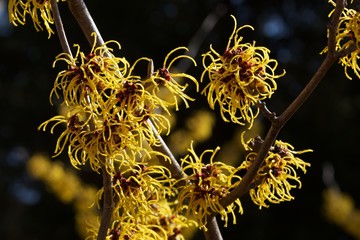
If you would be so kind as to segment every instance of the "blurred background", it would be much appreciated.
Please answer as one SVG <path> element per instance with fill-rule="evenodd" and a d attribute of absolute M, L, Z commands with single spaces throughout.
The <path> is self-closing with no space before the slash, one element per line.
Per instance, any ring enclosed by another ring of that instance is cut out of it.
<path fill-rule="evenodd" d="M 270 110 L 279 113 L 295 98 L 314 73 L 324 58 L 320 53 L 326 44 L 326 27 L 332 6 L 325 0 L 271 0 L 265 1 L 235 0 L 180 0 L 126 1 L 104 0 L 101 5 L 99 1 L 85 1 L 105 40 L 118 40 L 123 48 L 119 53 L 131 62 L 142 56 L 153 58 L 156 66 L 160 67 L 164 58 L 169 51 L 178 46 L 191 46 L 199 67 L 180 66 L 199 78 L 201 74 L 201 53 L 208 52 L 210 43 L 220 54 L 224 51 L 233 27 L 232 14 L 236 17 L 239 25 L 251 24 L 256 31 L 244 31 L 245 41 L 251 42 L 256 39 L 257 45 L 265 46 L 271 50 L 271 56 L 279 61 L 279 70 L 286 69 L 286 75 L 278 81 L 278 90 L 267 103 Z M 293 191 L 295 200 L 260 210 L 246 196 L 242 200 L 245 213 L 237 218 L 237 225 L 230 225 L 222 230 L 225 239 L 318 239 L 345 240 L 360 239 L 355 229 L 360 227 L 358 208 L 360 202 L 359 179 L 357 175 L 360 168 L 359 140 L 360 80 L 355 78 L 351 81 L 345 78 L 342 67 L 335 65 L 310 98 L 288 123 L 279 135 L 279 139 L 290 143 L 299 150 L 310 148 L 315 152 L 302 155 L 302 159 L 312 163 L 306 176 L 300 173 L 303 185 L 302 189 Z M 48 97 L 58 70 L 52 67 L 52 62 L 61 51 L 56 35 L 47 40 L 47 32 L 36 32 L 29 20 L 25 26 L 14 27 L 8 23 L 7 1 L 0 0 L 0 106 L 2 110 L 0 121 L 0 239 L 12 240 L 29 239 L 81 239 L 76 227 L 75 207 L 56 196 L 46 183 L 34 178 L 27 170 L 27 163 L 34 155 L 40 153 L 51 157 L 57 138 L 48 132 L 37 131 L 37 127 L 44 121 L 57 114 L 57 109 L 49 104 Z M 211 129 L 213 135 L 196 146 L 200 150 L 221 146 L 225 150 L 232 146 L 232 155 L 223 155 L 233 161 L 241 162 L 243 151 L 238 137 L 239 127 L 220 121 L 218 110 L 210 113 L 215 124 Z M 194 128 L 194 124 L 184 124 L 198 111 L 209 111 L 205 97 L 195 93 L 197 99 L 188 110 L 183 107 L 178 116 L 172 132 L 187 128 Z M 60 3 L 60 9 L 70 43 L 86 43 L 76 23 L 69 12 L 66 3 Z M 61 155 L 62 167 L 77 174 L 84 183 L 95 187 L 102 183 L 97 173 L 73 171 L 65 155 Z M 332 218 L 325 214 L 327 205 L 323 193 L 330 185 L 338 187 L 347 197 L 332 198 Z M 269 125 L 266 119 L 261 119 L 257 124 L 257 131 L 263 138 Z M 168 141 L 176 144 L 176 139 L 168 137 Z M 193 239 L 204 239 L 199 233 Z M 348 222 L 355 224 L 355 228 L 347 226 Z M 323 178 L 324 168 L 327 178 Z"/>

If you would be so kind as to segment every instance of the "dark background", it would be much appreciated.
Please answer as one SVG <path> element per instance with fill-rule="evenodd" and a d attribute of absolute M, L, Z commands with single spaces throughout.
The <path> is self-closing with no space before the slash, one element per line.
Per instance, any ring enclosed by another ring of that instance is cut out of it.
<path fill-rule="evenodd" d="M 101 1 L 87 1 L 88 7 L 105 40 L 116 39 L 123 45 L 120 53 L 131 62 L 142 56 L 152 57 L 160 66 L 165 55 L 174 47 L 187 45 L 200 27 L 203 20 L 217 8 L 227 9 L 227 13 L 220 18 L 212 31 L 207 33 L 199 50 L 200 54 L 208 50 L 210 43 L 220 52 L 224 50 L 233 27 L 233 22 L 229 15 L 235 15 L 239 25 L 250 24 L 256 29 L 252 32 L 247 31 L 246 40 L 271 48 L 271 57 L 278 59 L 280 69 L 286 69 L 287 74 L 279 81 L 278 90 L 268 103 L 270 110 L 280 113 L 302 89 L 325 57 L 319 54 L 326 44 L 326 28 L 331 5 L 325 0 L 305 0 L 301 1 L 287 0 L 252 1 L 248 0 L 229 1 L 211 0 L 125 1 L 105 0 Z M 55 136 L 35 130 L 40 123 L 56 114 L 56 109 L 49 104 L 48 96 L 57 72 L 52 66 L 53 59 L 61 50 L 55 34 L 48 41 L 46 32 L 36 33 L 30 20 L 26 25 L 15 28 L 7 23 L 7 1 L 1 0 L 0 8 L 0 107 L 2 111 L 0 121 L 0 239 L 77 239 L 74 224 L 72 208 L 63 204 L 47 191 L 43 184 L 29 177 L 26 171 L 26 162 L 33 153 L 40 152 L 52 153 L 56 141 Z M 306 175 L 302 176 L 303 189 L 294 191 L 295 201 L 282 203 L 260 211 L 245 197 L 243 201 L 245 213 L 238 217 L 238 224 L 222 230 L 225 239 L 354 239 L 340 228 L 328 222 L 322 214 L 322 192 L 325 187 L 322 178 L 322 168 L 325 163 L 330 163 L 334 166 L 336 179 L 342 190 L 350 194 L 356 203 L 360 202 L 358 173 L 360 156 L 358 145 L 360 98 L 358 91 L 360 86 L 359 79 L 347 80 L 340 66 L 335 65 L 311 97 L 282 130 L 279 138 L 293 144 L 298 149 L 312 148 L 315 152 L 302 157 L 313 164 Z M 60 8 L 71 43 L 84 43 L 85 39 L 68 11 L 66 3 L 61 3 Z M 206 149 L 224 144 L 233 134 L 231 124 L 224 124 L 215 128 L 213 140 L 206 143 Z M 192 109 L 206 106 L 204 99 L 191 103 Z M 199 77 L 202 71 L 191 68 L 193 75 Z M 187 116 L 192 110 L 185 110 L 179 118 Z M 91 181 L 102 181 L 96 175 Z M 197 62 L 201 65 L 201 57 L 196 55 Z"/>

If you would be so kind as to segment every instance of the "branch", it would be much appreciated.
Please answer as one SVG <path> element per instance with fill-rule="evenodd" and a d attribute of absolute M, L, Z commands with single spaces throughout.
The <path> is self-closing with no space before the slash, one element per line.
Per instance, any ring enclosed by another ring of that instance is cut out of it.
<path fill-rule="evenodd" d="M 103 163 L 102 168 L 103 184 L 104 188 L 103 199 L 103 208 L 101 222 L 98 233 L 97 240 L 105 240 L 108 233 L 108 229 L 113 212 L 113 198 L 112 181 L 112 177 L 108 172 L 106 169 L 105 165 Z"/>
<path fill-rule="evenodd" d="M 159 158 L 159 160 L 163 166 L 167 167 L 170 171 L 172 175 L 173 178 L 178 179 L 182 179 L 186 178 L 186 174 L 182 171 L 180 166 L 178 162 L 164 141 L 158 132 L 154 125 L 150 119 L 148 119 L 147 122 L 149 126 L 150 126 L 156 137 L 157 137 L 161 144 L 162 145 L 158 147 L 156 146 L 152 146 L 152 148 L 162 153 L 166 154 L 170 158 L 171 162 L 167 161 L 163 158 Z"/>
<path fill-rule="evenodd" d="M 275 112 L 271 112 L 266 106 L 266 103 L 261 101 L 259 101 L 256 105 L 260 110 L 264 116 L 270 120 L 272 122 L 277 119 L 276 113 Z"/>
<path fill-rule="evenodd" d="M 103 209 L 101 223 L 98 234 L 97 239 L 100 240 L 105 240 L 107 235 L 108 226 L 109 226 L 113 211 L 113 203 L 112 182 L 111 175 L 108 173 L 104 164 L 102 164 L 102 171 L 104 191 L 103 204 Z M 72 56 L 71 52 L 61 18 L 56 0 L 51 0 L 51 4 L 55 25 L 60 43 L 64 53 L 68 53 L 71 57 Z M 80 2 L 68 1 L 74 11 L 80 11 L 76 13 L 84 14 L 86 8 L 82 7 L 83 5 L 80 4 Z M 89 121 L 90 129 L 93 130 L 95 125 L 92 117 L 92 121 Z M 91 100 L 88 94 L 85 97 L 88 104 L 91 105 Z M 83 25 L 79 22 L 80 26 L 85 28 L 89 27 L 87 25 Z M 92 42 L 93 41 L 90 34 L 89 36 Z M 101 36 L 97 36 L 101 39 L 100 41 L 102 41 Z"/>
<path fill-rule="evenodd" d="M 206 240 L 223 240 L 223 238 L 222 236 L 215 216 L 211 216 L 209 220 L 206 225 L 207 229 L 208 229 L 207 231 L 203 231 Z"/>
<path fill-rule="evenodd" d="M 72 55 L 67 39 L 66 34 L 64 30 L 62 21 L 58 7 L 57 1 L 55 0 L 51 0 L 50 2 L 52 10 L 56 29 L 58 36 L 63 52 L 67 53 L 71 56 Z"/>
<path fill-rule="evenodd" d="M 249 191 L 249 187 L 252 183 L 268 152 L 273 143 L 277 136 L 280 130 L 280 128 L 272 124 L 260 148 L 254 161 L 251 166 L 246 173 L 237 187 L 230 192 L 225 198 L 221 199 L 220 204 L 225 207 L 229 205 Z"/>
<path fill-rule="evenodd" d="M 90 46 L 93 46 L 94 40 L 94 38 L 90 35 L 94 32 L 96 33 L 97 39 L 96 43 L 96 47 L 100 47 L 104 44 L 104 40 L 102 38 L 100 33 L 83 0 L 68 0 L 68 5 L 71 12 L 77 21 L 87 39 L 90 44 Z"/>
<path fill-rule="evenodd" d="M 330 21 L 328 27 L 328 57 L 329 55 L 335 57 L 336 45 L 336 35 L 340 17 L 345 7 L 346 0 L 337 0 L 336 3 L 336 7 L 333 13 Z"/>

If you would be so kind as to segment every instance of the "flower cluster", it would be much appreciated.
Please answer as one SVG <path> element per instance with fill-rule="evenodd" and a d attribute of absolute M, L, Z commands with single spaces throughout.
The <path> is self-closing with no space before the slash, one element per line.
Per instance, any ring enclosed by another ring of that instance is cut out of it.
<path fill-rule="evenodd" d="M 232 166 L 224 164 L 223 162 L 214 162 L 213 160 L 217 151 L 220 149 L 219 147 L 214 150 L 205 150 L 199 157 L 195 152 L 192 145 L 187 156 L 180 161 L 182 161 L 181 166 L 183 171 L 188 174 L 188 178 L 180 180 L 186 182 L 179 188 L 180 192 L 178 197 L 179 205 L 178 207 L 179 211 L 186 210 L 186 217 L 191 213 L 201 228 L 206 229 L 207 218 L 213 213 L 218 213 L 227 226 L 228 218 L 228 214 L 232 214 L 234 223 L 236 222 L 235 213 L 236 204 L 239 208 L 239 212 L 242 213 L 242 208 L 239 198 L 233 203 L 226 207 L 225 207 L 220 204 L 220 200 L 226 196 L 240 181 L 242 178 L 236 175 L 238 169 Z M 210 160 L 204 158 L 207 153 L 211 153 Z"/>
<path fill-rule="evenodd" d="M 172 178 L 168 169 L 162 166 L 148 164 L 149 160 L 145 154 L 144 157 L 136 162 L 132 165 L 125 161 L 118 169 L 118 170 L 113 176 L 112 189 L 113 187 L 115 208 L 111 227 L 108 232 L 109 239 L 183 239 L 182 233 L 182 229 L 189 227 L 197 224 L 189 220 L 184 216 L 177 214 L 174 207 L 174 203 L 167 201 L 177 193 L 174 187 L 175 180 Z M 89 238 L 94 237 L 95 240 L 98 228 L 95 225 L 92 229 L 93 234 Z M 101 199 L 103 192 L 102 188 L 98 193 L 98 199 Z"/>
<path fill-rule="evenodd" d="M 225 122 L 230 120 L 235 123 L 240 124 L 250 123 L 250 127 L 258 113 L 258 109 L 254 111 L 252 107 L 262 100 L 271 97 L 277 87 L 275 79 L 283 76 L 285 72 L 279 75 L 275 74 L 277 66 L 277 61 L 269 58 L 269 49 L 257 46 L 253 43 L 242 43 L 243 37 L 239 36 L 240 29 L 249 28 L 253 29 L 250 25 L 237 28 L 235 16 L 234 18 L 235 23 L 234 30 L 230 37 L 225 51 L 222 55 L 217 52 L 210 46 L 210 51 L 203 55 L 203 64 L 205 69 L 201 78 L 202 82 L 207 74 L 210 81 L 201 93 L 206 95 L 210 107 L 214 109 L 216 104 L 219 104 L 221 115 Z"/>
<path fill-rule="evenodd" d="M 153 62 L 149 59 L 144 57 L 137 60 L 132 66 L 123 58 L 116 57 L 110 44 L 120 47 L 119 42 L 109 41 L 97 48 L 96 38 L 94 34 L 95 41 L 90 53 L 86 54 L 81 51 L 79 45 L 75 45 L 77 50 L 74 57 L 66 52 L 57 56 L 53 66 L 61 62 L 66 64 L 66 68 L 58 73 L 50 97 L 50 103 L 54 97 L 62 100 L 62 106 L 68 109 L 65 114 L 61 114 L 50 119 L 41 124 L 38 128 L 45 130 L 49 127 L 53 134 L 60 124 L 66 126 L 60 134 L 55 149 L 55 156 L 59 155 L 66 149 L 72 165 L 77 168 L 81 165 L 88 163 L 94 171 L 105 170 L 112 178 L 112 187 L 114 210 L 112 217 L 112 227 L 108 232 L 108 236 L 112 239 L 162 239 L 167 238 L 182 239 L 181 229 L 194 224 L 185 217 L 177 214 L 173 202 L 168 202 L 177 192 L 173 186 L 175 181 L 167 168 L 160 165 L 150 164 L 155 159 L 163 158 L 166 162 L 170 157 L 150 148 L 159 144 L 159 140 L 156 134 L 163 132 L 170 133 L 170 124 L 167 118 L 163 113 L 169 113 L 168 108 L 174 107 L 178 110 L 179 100 L 186 104 L 193 99 L 185 94 L 188 84 L 182 85 L 177 81 L 178 78 L 189 79 L 197 85 L 196 79 L 188 74 L 172 72 L 172 67 L 175 61 L 184 58 L 189 59 L 194 62 L 192 58 L 181 54 L 172 58 L 177 51 L 188 50 L 183 47 L 176 48 L 166 56 L 163 66 L 155 71 L 151 71 L 145 78 L 134 74 L 140 61 Z M 170 92 L 174 97 L 173 101 L 165 100 L 159 93 L 161 89 Z M 88 238 L 96 238 L 98 227 L 95 223 L 89 228 L 92 235 Z M 97 192 L 98 205 L 104 193 L 104 187 Z M 155 133 L 152 128 L 156 129 Z"/>
<path fill-rule="evenodd" d="M 29 14 L 33 22 L 34 26 L 37 31 L 41 31 L 45 29 L 47 30 L 49 37 L 54 33 L 50 25 L 54 23 L 52 15 L 51 5 L 49 0 L 9 0 L 8 6 L 9 12 L 9 20 L 13 25 L 18 26 L 18 24 L 24 25 L 26 22 L 26 18 Z M 41 23 L 40 17 L 43 21 Z M 59 0 L 56 1 L 59 2 Z M 60 1 L 66 1 L 62 0 Z"/>
<path fill-rule="evenodd" d="M 178 105 L 177 101 L 171 102 L 163 100 L 156 94 L 160 86 L 168 90 L 176 97 L 180 97 L 186 104 L 191 98 L 184 93 L 187 85 L 183 86 L 177 83 L 175 78 L 180 77 L 187 78 L 196 83 L 196 79 L 189 75 L 181 73 L 171 73 L 169 69 L 175 60 L 182 58 L 190 58 L 185 55 L 176 56 L 167 66 L 171 53 L 187 48 L 178 48 L 172 51 L 165 59 L 164 66 L 156 72 L 144 79 L 133 74 L 136 64 L 141 60 L 151 61 L 145 57 L 139 60 L 132 66 L 123 58 L 113 56 L 113 49 L 109 47 L 110 42 L 120 46 L 116 41 L 109 41 L 102 46 L 91 49 L 90 53 L 86 55 L 80 51 L 80 47 L 76 44 L 77 50 L 75 57 L 65 53 L 58 55 L 54 64 L 60 61 L 67 63 L 67 68 L 59 73 L 56 79 L 50 95 L 50 102 L 52 97 L 63 98 L 63 103 L 71 108 L 66 117 L 61 115 L 51 118 L 38 127 L 45 129 L 52 122 L 51 133 L 58 124 L 66 124 L 66 128 L 58 139 L 55 151 L 55 156 L 59 155 L 67 147 L 71 163 L 76 167 L 89 161 L 93 170 L 98 171 L 102 164 L 111 169 L 111 164 L 118 159 L 124 159 L 129 152 L 140 152 L 144 150 L 143 143 L 147 142 L 150 146 L 158 144 L 158 140 L 147 122 L 151 119 L 159 134 L 165 130 L 169 133 L 170 125 L 166 117 L 158 112 L 169 112 L 166 108 Z"/>
<path fill-rule="evenodd" d="M 131 213 L 132 216 L 137 216 L 144 217 L 151 214 L 152 204 L 172 196 L 177 192 L 171 188 L 174 182 L 168 169 L 159 165 L 147 165 L 148 161 L 143 159 L 141 162 L 137 161 L 134 165 L 126 166 L 124 163 L 113 176 L 113 190 L 115 194 L 115 200 L 116 204 L 115 208 L 117 213 L 121 213 L 126 210 L 126 214 Z M 155 155 L 150 157 L 156 157 Z"/>
<path fill-rule="evenodd" d="M 349 69 L 352 69 L 357 77 L 360 78 L 360 68 L 358 64 L 359 55 L 360 51 L 359 44 L 360 46 L 360 12 L 354 9 L 345 8 L 342 12 L 339 20 L 339 24 L 337 25 L 336 42 L 336 51 L 340 52 L 350 48 L 350 47 L 355 46 L 355 50 L 345 56 L 340 58 L 339 62 L 344 68 L 346 77 L 351 80 L 352 78 L 349 73 Z M 333 1 L 329 1 L 334 7 L 337 4 Z M 323 51 L 323 53 L 329 51 L 327 46 Z M 329 16 L 332 16 L 332 11 Z"/>
<path fill-rule="evenodd" d="M 294 198 L 291 194 L 290 190 L 297 187 L 301 189 L 301 181 L 295 169 L 299 169 L 306 173 L 306 167 L 310 167 L 310 164 L 295 156 L 295 155 L 313 151 L 311 150 L 294 151 L 294 147 L 287 143 L 277 140 L 276 140 L 266 156 L 263 164 L 260 168 L 253 182 L 253 187 L 250 191 L 250 195 L 254 203 L 260 206 L 260 208 L 269 206 L 267 202 L 274 203 L 280 203 L 280 202 L 293 200 Z M 249 152 L 245 160 L 240 167 L 240 168 L 248 170 L 256 158 L 259 149 L 262 143 L 261 139 L 258 138 L 254 139 L 250 139 L 245 146 Z"/>

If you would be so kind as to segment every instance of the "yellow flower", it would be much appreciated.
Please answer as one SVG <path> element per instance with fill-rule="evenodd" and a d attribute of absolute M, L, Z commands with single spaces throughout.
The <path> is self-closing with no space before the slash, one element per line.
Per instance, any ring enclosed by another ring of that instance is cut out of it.
<path fill-rule="evenodd" d="M 177 213 L 175 209 L 173 208 L 174 204 L 173 202 L 169 202 L 165 199 L 159 200 L 151 204 L 152 213 L 146 216 L 145 223 L 152 225 L 160 226 L 164 231 L 159 231 L 158 234 L 164 239 L 168 239 L 185 240 L 184 236 L 182 235 L 182 231 L 192 226 L 196 226 L 196 222 L 188 219 L 184 216 Z"/>
<path fill-rule="evenodd" d="M 124 210 L 128 214 L 143 221 L 143 218 L 147 216 L 151 210 L 151 206 L 158 201 L 167 197 L 175 195 L 175 189 L 172 189 L 175 180 L 170 178 L 170 173 L 168 169 L 160 165 L 148 165 L 145 161 L 141 161 L 129 166 L 122 164 L 118 171 L 113 174 L 113 188 L 115 195 L 115 200 L 116 204 L 115 209 L 116 215 L 121 214 Z M 101 194 L 102 190 L 98 193 Z"/>
<path fill-rule="evenodd" d="M 179 98 L 185 103 L 186 107 L 190 107 L 187 101 L 193 101 L 194 99 L 188 96 L 184 91 L 188 88 L 188 84 L 182 85 L 176 79 L 186 78 L 194 82 L 196 86 L 196 90 L 198 90 L 198 83 L 196 79 L 192 76 L 188 74 L 184 73 L 177 73 L 171 70 L 175 62 L 180 59 L 188 59 L 192 61 L 196 65 L 195 60 L 191 57 L 183 54 L 175 57 L 170 62 L 171 55 L 180 50 L 189 50 L 185 47 L 179 47 L 169 52 L 165 58 L 162 68 L 160 68 L 149 78 L 143 84 L 147 86 L 147 90 L 151 92 L 156 96 L 159 94 L 159 91 L 167 91 L 171 93 L 174 99 L 173 102 L 166 101 L 166 106 L 175 106 L 176 110 L 178 110 L 179 102 Z"/>
<path fill-rule="evenodd" d="M 214 150 L 205 150 L 199 157 L 195 152 L 191 143 L 191 147 L 187 150 L 191 153 L 181 160 L 181 166 L 183 171 L 188 174 L 188 178 L 179 180 L 187 183 L 180 187 L 180 192 L 178 197 L 179 205 L 178 207 L 179 211 L 186 209 L 186 216 L 192 215 L 199 225 L 200 228 L 206 229 L 206 226 L 208 218 L 212 213 L 218 213 L 225 222 L 226 227 L 228 220 L 228 214 L 232 214 L 234 225 L 236 221 L 234 210 L 237 204 L 239 208 L 239 212 L 242 213 L 242 208 L 239 198 L 235 202 L 224 208 L 219 202 L 225 196 L 240 182 L 241 178 L 236 175 L 238 169 L 220 162 L 214 162 L 213 160 L 216 153 L 220 148 L 219 147 Z M 207 153 L 211 154 L 210 159 L 204 159 Z"/>
<path fill-rule="evenodd" d="M 259 205 L 260 209 L 263 207 L 268 207 L 268 202 L 273 203 L 278 203 L 294 199 L 290 191 L 294 188 L 301 188 L 301 183 L 300 178 L 297 174 L 296 170 L 299 169 L 306 173 L 306 167 L 310 167 L 310 163 L 308 163 L 295 156 L 295 155 L 313 151 L 311 150 L 294 151 L 294 147 L 287 143 L 277 140 L 276 140 L 267 155 L 263 164 L 259 170 L 253 182 L 254 186 L 249 192 L 252 200 L 255 204 Z M 252 139 L 247 142 L 245 148 L 250 151 L 246 157 L 246 159 L 239 168 L 247 169 L 250 167 L 256 157 L 258 151 L 262 141 L 258 139 Z"/>
<path fill-rule="evenodd" d="M 170 125 L 166 117 L 157 112 L 159 108 L 166 109 L 166 104 L 154 94 L 146 90 L 140 77 L 132 74 L 138 61 L 146 59 L 141 57 L 132 67 L 124 58 L 114 57 L 108 43 L 114 43 L 119 46 L 116 41 L 109 41 L 99 47 L 95 47 L 96 43 L 87 55 L 80 51 L 80 46 L 76 45 L 77 49 L 75 57 L 65 53 L 58 55 L 55 62 L 63 61 L 68 65 L 66 70 L 61 71 L 56 78 L 50 98 L 54 95 L 58 98 L 63 97 L 64 106 L 75 106 L 75 110 L 71 110 L 66 116 L 55 116 L 38 127 L 45 130 L 50 123 L 54 124 L 51 128 L 51 134 L 57 125 L 65 123 L 67 127 L 58 138 L 54 156 L 58 156 L 67 146 L 71 163 L 76 167 L 89 161 L 93 170 L 98 171 L 103 163 L 110 169 L 114 169 L 113 163 L 118 158 L 123 159 L 126 154 L 125 150 L 140 152 L 145 141 L 151 146 L 159 144 L 158 140 L 148 123 L 149 117 L 160 134 L 164 130 L 170 131 Z M 96 34 L 94 37 L 96 42 Z"/>
<path fill-rule="evenodd" d="M 13 25 L 18 26 L 18 24 L 24 25 L 26 22 L 26 16 L 29 15 L 32 19 L 36 31 L 44 30 L 44 26 L 47 31 L 49 38 L 54 33 L 50 25 L 54 23 L 52 15 L 51 5 L 49 0 L 9 0 L 8 7 L 9 16 L 9 20 Z M 42 18 L 42 23 L 41 21 L 39 18 Z M 56 1 L 59 2 L 59 0 Z M 60 1 L 66 1 L 62 0 Z"/>
<path fill-rule="evenodd" d="M 88 96 L 91 100 L 93 105 L 92 108 L 95 112 L 99 106 L 103 102 L 103 98 L 106 97 L 116 89 L 123 84 L 125 80 L 124 76 L 127 72 L 130 65 L 125 58 L 119 58 L 112 55 L 113 49 L 109 47 L 109 43 L 113 43 L 120 48 L 120 44 L 115 41 L 108 41 L 101 46 L 95 48 L 96 44 L 96 36 L 94 33 L 94 44 L 89 54 L 86 54 L 80 51 L 80 46 L 76 44 L 74 45 L 77 49 L 76 53 L 74 57 L 66 53 L 59 54 L 54 62 L 53 66 L 60 61 L 67 63 L 67 69 L 63 70 L 58 74 L 54 83 L 54 87 L 50 94 L 50 103 L 53 95 L 54 95 L 59 99 L 62 95 L 65 105 L 72 105 L 70 104 L 88 106 L 89 104 L 87 98 Z"/>
<path fill-rule="evenodd" d="M 349 68 L 352 69 L 357 77 L 360 78 L 360 68 L 358 64 L 359 55 L 360 51 L 359 44 L 360 46 L 360 14 L 357 10 L 345 8 L 342 12 L 339 21 L 337 28 L 336 39 L 336 51 L 341 52 L 339 51 L 345 50 L 354 45 L 356 46 L 356 50 L 345 56 L 339 59 L 339 63 L 344 67 L 346 77 L 351 80 L 352 78 L 349 73 Z M 323 54 L 329 50 L 327 46 L 322 52 Z M 336 6 L 335 1 L 328 1 L 334 6 Z M 333 11 L 328 15 L 331 16 L 334 11 Z"/>
<path fill-rule="evenodd" d="M 156 240 L 161 240 L 165 238 L 161 237 L 165 234 L 165 230 L 163 230 L 161 226 L 146 224 L 137 222 L 137 220 L 127 216 L 126 216 L 121 218 L 114 221 L 108 235 L 109 239 L 133 239 Z M 159 235 L 158 232 L 163 232 L 163 234 Z"/>
<path fill-rule="evenodd" d="M 203 65 L 205 69 L 201 77 L 202 82 L 207 74 L 209 82 L 203 90 L 202 94 L 207 95 L 207 99 L 210 107 L 214 109 L 216 104 L 219 104 L 221 115 L 224 121 L 228 122 L 229 120 L 235 123 L 243 125 L 250 122 L 250 128 L 259 111 L 252 108 L 259 100 L 263 100 L 271 97 L 277 87 L 275 79 L 283 76 L 285 72 L 279 75 L 274 74 L 278 64 L 277 61 L 269 57 L 270 50 L 264 47 L 255 46 L 255 42 L 251 43 L 242 43 L 243 37 L 239 37 L 239 32 L 244 28 L 254 29 L 250 26 L 246 25 L 237 29 L 236 19 L 232 16 L 235 22 L 234 29 L 230 37 L 225 51 L 222 55 L 217 52 L 210 46 L 210 51 L 203 55 Z M 208 59 L 211 61 L 207 64 Z"/>

